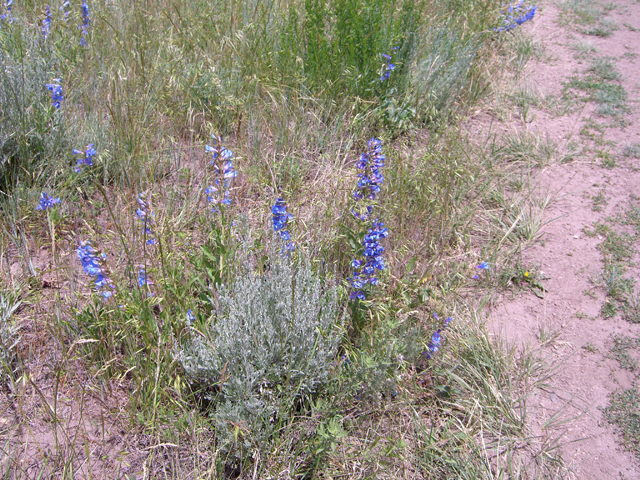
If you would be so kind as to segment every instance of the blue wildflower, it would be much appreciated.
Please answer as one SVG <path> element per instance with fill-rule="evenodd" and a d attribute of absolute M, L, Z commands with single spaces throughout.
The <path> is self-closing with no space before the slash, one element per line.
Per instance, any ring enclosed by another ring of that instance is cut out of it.
<path fill-rule="evenodd" d="M 70 12 L 70 0 L 64 0 L 61 6 L 60 5 L 60 9 L 63 13 L 65 22 L 68 21 L 69 16 Z"/>
<path fill-rule="evenodd" d="M 357 187 L 353 194 L 353 198 L 358 202 L 364 199 L 371 201 L 375 200 L 376 194 L 380 192 L 380 188 L 384 180 L 381 170 L 385 165 L 385 156 L 382 151 L 382 143 L 379 139 L 373 138 L 368 141 L 368 149 L 360 157 L 356 162 L 356 168 L 359 170 Z M 366 205 L 357 212 L 352 208 L 352 214 L 357 218 L 361 220 L 367 220 L 371 214 L 373 209 L 372 205 Z"/>
<path fill-rule="evenodd" d="M 289 242 L 285 247 L 288 250 L 295 250 L 295 245 L 290 241 L 290 233 L 287 229 L 289 219 L 293 218 L 292 214 L 287 213 L 285 201 L 281 198 L 278 198 L 272 208 L 272 216 L 273 228 L 285 242 Z"/>
<path fill-rule="evenodd" d="M 88 29 L 91 21 L 89 12 L 89 8 L 85 0 L 81 6 L 82 25 L 78 26 L 81 31 L 80 46 L 86 46 L 85 36 L 88 35 Z"/>
<path fill-rule="evenodd" d="M 4 8 L 5 12 L 4 14 L 0 15 L 0 20 L 8 20 L 10 24 L 11 23 L 13 22 L 13 19 L 11 11 L 12 9 L 13 0 L 6 0 L 5 9 Z"/>
<path fill-rule="evenodd" d="M 109 278 L 106 266 L 106 255 L 93 247 L 89 241 L 85 241 L 80 244 L 77 250 L 78 257 L 82 264 L 84 271 L 90 276 L 95 278 L 95 284 L 98 291 L 102 290 L 101 294 L 104 298 L 108 298 L 114 295 L 115 291 L 115 287 Z"/>
<path fill-rule="evenodd" d="M 145 266 L 140 266 L 138 272 L 138 276 L 137 283 L 140 288 L 147 286 L 149 287 L 154 284 L 148 277 Z M 154 291 L 149 291 L 148 296 L 151 297 L 155 295 Z"/>
<path fill-rule="evenodd" d="M 363 251 L 364 262 L 358 259 L 352 260 L 351 265 L 354 270 L 352 277 L 348 279 L 352 286 L 355 290 L 350 294 L 350 299 L 355 300 L 357 299 L 364 300 L 365 296 L 363 289 L 366 284 L 374 285 L 378 285 L 378 279 L 375 272 L 384 270 L 386 266 L 382 255 L 385 251 L 384 247 L 379 242 L 388 236 L 388 230 L 383 223 L 376 219 L 373 223 L 372 228 L 368 229 L 363 241 L 364 253 Z"/>
<path fill-rule="evenodd" d="M 426 358 L 432 359 L 435 354 L 440 348 L 442 339 L 440 334 L 442 330 L 438 328 L 434 333 L 428 346 L 426 351 L 422 352 L 428 357 Z M 444 321 L 444 328 L 447 328 L 449 324 L 452 320 L 452 317 L 447 317 Z M 439 321 L 438 313 L 434 313 L 434 318 Z"/>
<path fill-rule="evenodd" d="M 437 330 L 433 335 L 431 340 L 427 348 L 427 351 L 424 352 L 428 359 L 432 359 L 435 354 L 441 346 L 441 338 L 440 334 L 441 330 Z"/>
<path fill-rule="evenodd" d="M 533 19 L 537 10 L 537 6 L 527 6 L 524 4 L 524 0 L 519 0 L 519 2 L 515 4 L 510 4 L 507 10 L 502 12 L 504 20 L 503 25 L 493 30 L 497 32 L 509 31 L 524 23 Z"/>
<path fill-rule="evenodd" d="M 214 168 L 216 177 L 214 181 L 214 185 L 209 186 L 205 191 L 207 195 L 208 202 L 215 205 L 212 208 L 213 212 L 219 213 L 216 204 L 220 203 L 228 206 L 231 204 L 230 191 L 229 191 L 231 179 L 237 177 L 238 173 L 234 168 L 231 160 L 233 156 L 232 151 L 223 147 L 221 138 L 211 135 L 214 142 L 214 146 L 205 145 L 205 150 L 212 154 L 211 164 Z"/>
<path fill-rule="evenodd" d="M 57 83 L 49 83 L 44 85 L 51 93 L 52 103 L 55 109 L 59 109 L 63 100 L 64 100 L 62 87 L 59 82 L 63 81 L 58 78 L 54 78 L 53 81 Z"/>
<path fill-rule="evenodd" d="M 490 268 L 487 262 L 485 261 L 483 262 L 477 266 L 475 267 L 478 269 L 487 270 L 491 269 Z"/>
<path fill-rule="evenodd" d="M 76 149 L 72 149 L 72 154 L 81 156 L 77 158 L 77 167 L 76 165 L 75 170 L 78 174 L 81 170 L 81 165 L 85 164 L 85 165 L 89 166 L 93 166 L 92 159 L 97 153 L 94 147 L 94 144 L 90 144 L 86 146 L 85 151 L 81 151 Z"/>
<path fill-rule="evenodd" d="M 49 197 L 47 193 L 43 192 L 42 191 L 39 201 L 38 205 L 36 206 L 36 210 L 40 210 L 44 211 L 48 209 L 53 207 L 54 204 L 60 203 L 60 198 Z"/>
<path fill-rule="evenodd" d="M 196 318 L 195 314 L 193 313 L 191 309 L 190 308 L 187 312 L 186 319 L 188 325 L 192 325 Z"/>
<path fill-rule="evenodd" d="M 153 212 L 149 210 L 148 197 L 147 192 L 142 192 L 138 195 L 137 200 L 139 207 L 136 211 L 137 219 L 143 223 L 144 236 L 146 237 L 146 245 L 156 245 L 156 241 L 154 233 L 150 227 L 155 223 L 155 217 Z"/>
<path fill-rule="evenodd" d="M 50 6 L 47 4 L 45 8 L 45 17 L 42 22 L 42 26 L 41 29 L 43 36 L 45 40 L 49 34 L 52 20 L 51 15 Z"/>
<path fill-rule="evenodd" d="M 384 70 L 384 71 L 380 79 L 381 82 L 387 80 L 390 76 L 391 72 L 395 69 L 395 65 L 392 61 L 392 56 L 387 54 L 381 54 L 385 61 Z M 394 47 L 392 50 L 392 54 L 396 52 L 393 51 L 395 50 L 399 47 Z"/>

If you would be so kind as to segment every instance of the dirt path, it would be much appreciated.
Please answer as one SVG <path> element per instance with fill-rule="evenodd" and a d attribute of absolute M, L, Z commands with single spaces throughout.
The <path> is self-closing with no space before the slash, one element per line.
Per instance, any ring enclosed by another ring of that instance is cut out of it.
<path fill-rule="evenodd" d="M 572 479 L 640 479 L 640 458 L 620 445 L 621 438 L 604 416 L 613 392 L 637 392 L 639 387 L 640 324 L 624 320 L 636 318 L 633 301 L 637 300 L 640 231 L 632 219 L 640 196 L 640 157 L 640 132 L 640 4 L 626 0 L 609 6 L 589 1 L 543 6 L 528 32 L 545 46 L 544 61 L 531 62 L 524 77 L 528 88 L 536 93 L 539 102 L 528 111 L 529 121 L 505 126 L 505 131 L 524 131 L 556 143 L 565 161 L 546 166 L 538 175 L 538 198 L 551 198 L 542 239 L 523 253 L 522 264 L 533 270 L 547 290 L 542 300 L 528 290 L 499 299 L 489 318 L 489 327 L 506 336 L 510 343 L 538 348 L 559 368 L 550 385 L 528 401 L 533 431 L 541 448 L 551 445 L 559 434 L 562 454 Z M 563 98 L 572 97 L 573 110 L 561 115 Z M 640 406 L 634 403 L 627 417 L 637 422 Z M 616 94 L 623 98 L 608 99 L 607 94 Z M 589 103 L 579 100 L 590 96 Z"/>

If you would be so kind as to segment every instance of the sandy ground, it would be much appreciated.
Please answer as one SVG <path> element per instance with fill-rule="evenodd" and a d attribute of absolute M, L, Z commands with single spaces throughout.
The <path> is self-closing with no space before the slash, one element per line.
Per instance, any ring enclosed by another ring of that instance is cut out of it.
<path fill-rule="evenodd" d="M 533 120 L 528 123 L 516 122 L 504 127 L 504 132 L 525 131 L 554 141 L 563 149 L 575 141 L 580 151 L 569 161 L 550 165 L 542 169 L 537 177 L 539 196 L 553 199 L 546 213 L 547 224 L 542 239 L 524 253 L 524 263 L 538 267 L 547 291 L 542 300 L 528 291 L 501 298 L 489 314 L 488 325 L 496 335 L 500 334 L 516 345 L 542 346 L 549 362 L 559 366 L 549 388 L 540 391 L 530 401 L 531 429 L 534 434 L 551 439 L 561 433 L 561 449 L 571 479 L 640 479 L 640 461 L 620 446 L 613 428 L 603 417 L 603 410 L 608 404 L 608 394 L 618 388 L 629 388 L 633 379 L 633 373 L 621 369 L 618 362 L 607 357 L 617 334 L 640 338 L 640 324 L 627 323 L 619 315 L 606 319 L 599 313 L 605 299 L 604 290 L 593 284 L 603 270 L 603 257 L 597 247 L 604 239 L 600 236 L 587 236 L 585 232 L 628 205 L 630 195 L 640 196 L 640 160 L 621 156 L 624 147 L 640 141 L 640 57 L 636 58 L 640 53 L 640 4 L 626 0 L 617 3 L 607 17 L 615 21 L 620 28 L 607 38 L 583 34 L 575 24 L 563 25 L 560 21 L 561 10 L 556 5 L 543 5 L 533 23 L 525 27 L 545 46 L 544 59 L 528 65 L 525 77 L 527 84 L 543 94 L 560 95 L 569 77 L 585 71 L 590 59 L 575 58 L 575 44 L 587 41 L 597 48 L 592 57 L 612 57 L 622 77 L 621 83 L 627 92 L 630 111 L 624 118 L 627 125 L 605 128 L 600 146 L 579 133 L 590 119 L 602 124 L 612 124 L 611 119 L 598 116 L 592 103 L 561 117 L 548 109 L 532 109 Z M 607 151 L 617 160 L 617 166 L 611 169 L 602 168 L 596 152 Z M 601 211 L 594 211 L 593 198 L 601 193 L 606 202 Z M 638 267 L 631 266 L 626 275 L 638 279 Z M 552 418 L 553 428 L 546 424 Z"/>

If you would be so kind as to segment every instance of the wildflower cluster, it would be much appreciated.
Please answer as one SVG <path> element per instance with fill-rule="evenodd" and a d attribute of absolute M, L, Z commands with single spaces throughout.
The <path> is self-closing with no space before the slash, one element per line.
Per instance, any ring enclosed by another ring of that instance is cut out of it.
<path fill-rule="evenodd" d="M 140 288 L 142 288 L 146 286 L 150 287 L 153 283 L 148 277 L 145 266 L 140 266 L 138 272 L 138 276 L 137 283 Z M 148 296 L 151 297 L 155 295 L 154 291 L 149 291 Z"/>
<path fill-rule="evenodd" d="M 383 177 L 381 170 L 385 164 L 385 156 L 382 152 L 381 141 L 373 137 L 368 143 L 368 150 L 362 154 L 356 164 L 357 169 L 359 170 L 357 187 L 353 194 L 353 197 L 357 203 L 361 200 L 369 201 L 358 211 L 352 208 L 351 213 L 360 220 L 367 220 L 372 212 L 373 208 L 370 202 L 375 200 L 376 194 L 380 192 L 380 188 L 383 182 Z"/>
<path fill-rule="evenodd" d="M 104 298 L 108 298 L 114 295 L 115 291 L 115 287 L 108 276 L 106 265 L 106 255 L 93 248 L 90 241 L 85 241 L 80 244 L 77 250 L 78 257 L 81 262 L 85 272 L 92 277 L 95 277 L 95 284 L 98 291 L 102 290 L 101 294 Z"/>
<path fill-rule="evenodd" d="M 88 166 L 93 166 L 92 159 L 97 153 L 94 147 L 94 144 L 90 144 L 86 146 L 85 151 L 81 151 L 76 149 L 72 149 L 72 154 L 81 156 L 77 158 L 77 167 L 76 165 L 75 170 L 78 174 L 81 170 L 81 166 L 84 164 Z"/>
<path fill-rule="evenodd" d="M 136 211 L 137 219 L 143 223 L 143 233 L 146 240 L 146 245 L 156 245 L 155 235 L 151 228 L 151 227 L 155 222 L 155 217 L 153 212 L 149 210 L 148 197 L 147 192 L 142 192 L 138 195 L 137 200 L 139 207 Z"/>
<path fill-rule="evenodd" d="M 44 211 L 48 209 L 54 207 L 52 206 L 60 202 L 60 197 L 56 198 L 48 196 L 47 192 L 42 192 L 39 201 L 38 205 L 36 206 L 36 210 L 40 210 Z"/>
<path fill-rule="evenodd" d="M 65 22 L 68 21 L 69 16 L 70 12 L 70 0 L 64 0 L 61 6 L 60 5 L 60 9 L 63 13 Z"/>
<path fill-rule="evenodd" d="M 437 329 L 434 333 L 428 346 L 426 351 L 422 352 L 427 356 L 431 360 L 440 348 L 442 339 L 441 336 L 442 329 Z M 448 326 L 452 319 L 452 317 L 447 317 L 443 323 L 445 329 Z M 434 318 L 439 321 L 438 315 L 434 312 Z"/>
<path fill-rule="evenodd" d="M 46 39 L 50 32 L 51 24 L 52 20 L 51 15 L 50 6 L 47 4 L 45 8 L 45 18 L 43 19 L 41 28 L 43 37 L 46 41 Z"/>
<path fill-rule="evenodd" d="M 373 222 L 373 227 L 369 229 L 364 238 L 363 244 L 365 248 L 363 254 L 365 261 L 357 259 L 353 260 L 351 265 L 354 270 L 353 275 L 349 280 L 352 286 L 355 290 L 350 295 L 350 299 L 354 300 L 358 299 L 362 300 L 366 299 L 363 289 L 366 284 L 377 285 L 378 281 L 376 274 L 376 270 L 383 271 L 385 268 L 384 258 L 382 256 L 385 250 L 380 241 L 388 236 L 388 230 L 382 222 L 378 222 L 377 219 Z"/>
<path fill-rule="evenodd" d="M 385 157 L 383 153 L 380 140 L 373 138 L 368 142 L 368 149 L 361 156 L 355 164 L 359 171 L 357 187 L 353 194 L 354 200 L 358 203 L 363 201 L 359 210 L 352 209 L 351 211 L 354 217 L 364 222 L 369 221 L 373 210 L 373 204 L 384 180 L 381 170 L 385 164 Z M 364 237 L 363 244 L 363 260 L 355 259 L 350 263 L 353 270 L 352 277 L 348 279 L 354 290 L 349 296 L 353 300 L 366 298 L 363 288 L 368 284 L 377 286 L 378 280 L 375 272 L 385 270 L 385 264 L 382 256 L 385 250 L 380 241 L 388 236 L 388 230 L 383 223 L 376 218 L 372 222 Z"/>
<path fill-rule="evenodd" d="M 524 0 L 520 0 L 514 4 L 506 4 L 502 7 L 509 5 L 507 10 L 501 11 L 504 18 L 504 24 L 500 27 L 494 29 L 495 32 L 509 31 L 526 22 L 532 20 L 537 10 L 537 6 L 528 6 L 524 4 Z"/>
<path fill-rule="evenodd" d="M 85 36 L 88 35 L 88 28 L 90 24 L 90 19 L 89 8 L 86 2 L 82 2 L 81 9 L 82 23 L 83 24 L 77 27 L 82 30 L 81 31 L 80 45 L 84 47 L 86 44 Z"/>
<path fill-rule="evenodd" d="M 223 147 L 221 138 L 212 135 L 214 142 L 214 146 L 205 145 L 205 150 L 212 154 L 211 164 L 214 168 L 216 177 L 213 185 L 208 186 L 205 191 L 207 195 L 208 202 L 214 204 L 211 210 L 215 213 L 219 213 L 216 204 L 221 203 L 227 206 L 231 204 L 230 194 L 229 190 L 231 179 L 237 177 L 237 172 L 233 167 L 232 162 L 233 152 Z"/>
<path fill-rule="evenodd" d="M 56 78 L 52 81 L 57 83 L 49 83 L 45 85 L 47 89 L 51 92 L 52 103 L 55 109 L 60 109 L 61 103 L 64 99 L 62 86 L 56 82 L 61 82 L 62 79 Z M 76 153 L 76 151 L 73 152 Z"/>
<path fill-rule="evenodd" d="M 290 238 L 290 233 L 288 229 L 288 220 L 294 217 L 286 211 L 286 204 L 282 198 L 278 198 L 272 208 L 273 219 L 272 217 L 274 231 L 278 233 L 282 240 L 289 243 L 284 247 L 288 250 L 292 250 L 296 248 L 293 242 L 289 242 Z"/>
<path fill-rule="evenodd" d="M 384 71 L 381 77 L 380 76 L 380 81 L 382 82 L 388 79 L 389 79 L 391 72 L 395 69 L 395 65 L 392 61 L 392 56 L 387 54 L 381 54 L 385 61 L 384 70 Z M 395 50 L 399 47 L 394 47 L 393 51 L 394 50 Z"/>
<path fill-rule="evenodd" d="M 13 21 L 13 19 L 11 11 L 12 9 L 13 0 L 6 0 L 6 2 L 4 12 L 1 16 L 0 14 L 0 20 L 8 20 L 11 24 Z"/>
<path fill-rule="evenodd" d="M 487 262 L 485 261 L 483 262 L 477 266 L 476 265 L 476 269 L 485 270 L 489 270 L 490 268 Z M 474 279 L 478 279 L 480 278 L 479 275 L 475 275 L 471 278 Z"/>

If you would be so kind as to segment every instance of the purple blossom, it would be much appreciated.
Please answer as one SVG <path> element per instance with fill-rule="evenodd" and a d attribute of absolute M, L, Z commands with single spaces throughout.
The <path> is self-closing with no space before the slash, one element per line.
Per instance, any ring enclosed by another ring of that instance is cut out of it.
<path fill-rule="evenodd" d="M 102 290 L 101 294 L 104 298 L 108 298 L 114 295 L 115 291 L 115 287 L 109 278 L 106 266 L 106 255 L 93 248 L 90 241 L 83 241 L 77 249 L 78 256 L 82 264 L 84 271 L 90 276 L 95 278 L 95 284 L 98 291 Z"/>
<path fill-rule="evenodd" d="M 282 240 L 288 242 L 285 247 L 288 250 L 295 250 L 295 245 L 291 242 L 289 242 L 290 238 L 290 233 L 288 229 L 288 220 L 294 217 L 291 214 L 287 213 L 285 201 L 281 198 L 278 198 L 272 208 L 272 219 L 274 231 L 278 233 Z"/>
<path fill-rule="evenodd" d="M 5 7 L 4 11 L 6 12 L 1 15 L 0 16 L 0 20 L 8 20 L 10 24 L 11 23 L 13 22 L 13 19 L 11 11 L 12 9 L 13 0 L 6 0 Z"/>
<path fill-rule="evenodd" d="M 60 5 L 60 9 L 63 13 L 65 22 L 68 21 L 69 16 L 70 12 L 70 0 L 64 0 L 61 6 Z"/>
<path fill-rule="evenodd" d="M 51 92 L 52 102 L 55 109 L 59 109 L 64 98 L 63 95 L 63 90 L 61 84 L 60 86 L 61 79 L 55 77 L 52 81 L 57 83 L 49 83 L 44 86 Z"/>
<path fill-rule="evenodd" d="M 86 47 L 86 42 L 85 38 L 88 34 L 88 29 L 91 21 L 90 17 L 88 4 L 84 0 L 81 5 L 81 9 L 82 25 L 77 26 L 81 31 L 81 37 L 79 42 L 81 46 Z"/>
<path fill-rule="evenodd" d="M 149 210 L 148 197 L 147 192 L 142 192 L 138 195 L 137 200 L 139 207 L 136 211 L 136 215 L 139 221 L 143 223 L 144 236 L 146 237 L 146 245 L 155 245 L 157 244 L 154 233 L 151 227 L 155 224 L 155 217 L 153 212 Z"/>
<path fill-rule="evenodd" d="M 384 70 L 384 71 L 381 77 L 380 76 L 380 81 L 382 82 L 386 80 L 390 77 L 391 72 L 395 69 L 395 65 L 392 61 L 392 56 L 387 54 L 381 54 L 385 61 Z M 392 54 L 395 53 L 396 48 L 394 47 L 392 50 Z"/>
<path fill-rule="evenodd" d="M 42 192 L 40 196 L 38 205 L 36 206 L 36 210 L 40 210 L 44 211 L 48 209 L 54 207 L 52 206 L 60 202 L 60 198 L 49 197 L 46 192 Z"/>
<path fill-rule="evenodd" d="M 45 17 L 42 22 L 42 26 L 41 29 L 43 37 L 46 40 L 50 32 L 50 29 L 52 20 L 51 15 L 50 6 L 47 4 L 45 8 Z M 58 108 L 60 107 L 55 107 Z"/>
<path fill-rule="evenodd" d="M 214 167 L 216 177 L 214 181 L 214 185 L 210 185 L 205 191 L 207 195 L 207 199 L 210 204 L 213 204 L 212 209 L 213 213 L 219 213 L 216 205 L 219 203 L 227 206 L 231 204 L 230 191 L 229 191 L 231 179 L 237 177 L 238 173 L 234 168 L 231 160 L 233 156 L 232 151 L 227 149 L 222 146 L 222 139 L 212 135 L 214 146 L 205 145 L 205 151 L 212 153 L 211 165 Z"/>
<path fill-rule="evenodd" d="M 364 250 L 363 253 L 364 261 L 355 258 L 351 263 L 353 270 L 352 277 L 348 279 L 355 291 L 350 294 L 350 299 L 354 300 L 358 299 L 365 300 L 365 295 L 363 289 L 366 284 L 377 285 L 379 281 L 375 272 L 384 270 L 386 266 L 382 255 L 385 251 L 384 247 L 379 242 L 388 236 L 388 230 L 383 223 L 376 219 L 364 238 L 363 243 Z"/>
<path fill-rule="evenodd" d="M 140 288 L 144 288 L 145 286 L 149 287 L 154 284 L 148 277 L 145 266 L 140 266 L 138 272 L 138 276 L 137 283 Z M 148 296 L 151 297 L 155 295 L 154 291 L 149 291 Z"/>
<path fill-rule="evenodd" d="M 497 32 L 509 31 L 524 23 L 533 19 L 537 10 L 537 6 L 528 6 L 524 4 L 524 0 L 521 0 L 514 4 L 510 4 L 507 10 L 502 12 L 504 20 L 503 25 L 493 29 Z"/>
<path fill-rule="evenodd" d="M 75 170 L 78 174 L 81 170 L 81 167 L 83 164 L 89 166 L 93 166 L 92 159 L 97 153 L 94 147 L 94 144 L 90 144 L 86 146 L 84 151 L 76 149 L 72 149 L 72 153 L 75 155 L 80 155 L 77 159 L 77 164 Z"/>
<path fill-rule="evenodd" d="M 353 198 L 357 203 L 364 199 L 368 200 L 359 211 L 352 209 L 352 214 L 357 218 L 364 221 L 368 220 L 374 207 L 370 203 L 376 199 L 376 194 L 380 192 L 380 188 L 384 180 L 381 170 L 385 165 L 385 156 L 382 151 L 382 143 L 379 139 L 373 138 L 368 141 L 368 147 L 366 152 L 364 152 L 356 162 L 356 168 L 360 171 L 356 188 L 353 194 Z"/>

